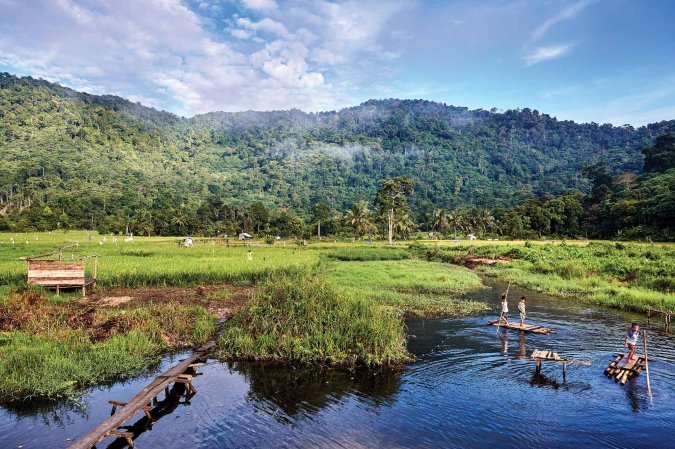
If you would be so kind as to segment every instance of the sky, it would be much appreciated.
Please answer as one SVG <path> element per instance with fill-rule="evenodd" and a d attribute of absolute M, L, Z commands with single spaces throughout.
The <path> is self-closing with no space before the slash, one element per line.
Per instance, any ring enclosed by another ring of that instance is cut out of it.
<path fill-rule="evenodd" d="M 675 118 L 675 0 L 581 0 L 577 1 L 517 0 L 461 0 L 457 1 L 389 0 L 385 1 L 265 0 L 0 0 L 0 71 L 43 78 L 91 94 L 112 94 L 184 116 L 215 111 L 270 110 L 297 108 L 307 111 L 336 110 L 375 98 L 421 98 L 463 107 L 501 110 L 528 107 L 561 119 L 635 126 Z"/>

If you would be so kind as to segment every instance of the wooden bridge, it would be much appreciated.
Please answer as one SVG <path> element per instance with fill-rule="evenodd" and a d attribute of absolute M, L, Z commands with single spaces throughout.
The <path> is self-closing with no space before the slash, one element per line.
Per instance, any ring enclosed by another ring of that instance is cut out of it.
<path fill-rule="evenodd" d="M 158 417 L 152 414 L 153 406 L 158 404 L 158 396 L 164 393 L 166 403 L 170 398 L 170 385 L 175 384 L 184 384 L 186 396 L 194 395 L 197 391 L 192 383 L 192 379 L 197 373 L 197 367 L 202 365 L 206 360 L 208 353 L 214 345 L 213 341 L 197 350 L 190 356 L 157 377 L 128 402 L 113 400 L 108 401 L 112 406 L 111 416 L 67 448 L 69 449 L 87 449 L 92 448 L 98 443 L 109 436 L 125 439 L 129 447 L 134 448 L 134 438 L 139 435 L 122 429 L 123 424 L 142 410 L 149 425 L 155 422 Z"/>

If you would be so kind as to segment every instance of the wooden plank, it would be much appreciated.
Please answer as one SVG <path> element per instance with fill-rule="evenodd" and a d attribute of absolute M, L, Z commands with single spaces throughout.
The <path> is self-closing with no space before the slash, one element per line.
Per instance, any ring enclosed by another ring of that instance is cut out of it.
<path fill-rule="evenodd" d="M 81 287 L 85 285 L 84 279 L 79 281 L 72 279 L 59 279 L 57 280 L 52 279 L 48 280 L 31 280 L 27 283 L 30 285 L 41 285 L 47 287 L 57 287 L 55 286 L 64 287 Z"/>
<path fill-rule="evenodd" d="M 530 327 L 520 326 L 519 324 L 509 323 L 508 325 L 504 324 L 499 324 L 500 327 L 516 330 L 535 333 L 545 335 L 549 334 L 556 333 L 556 331 L 552 329 L 545 328 L 544 326 L 538 326 Z M 498 325 L 498 320 L 489 320 L 487 324 L 489 325 L 496 326 Z"/>
<path fill-rule="evenodd" d="M 28 270 L 28 278 L 46 278 L 75 277 L 79 277 L 84 278 L 85 270 Z"/>
<path fill-rule="evenodd" d="M 29 261 L 28 264 L 29 270 L 80 270 L 80 271 L 85 269 L 85 263 L 81 262 L 71 262 L 49 261 Z"/>
<path fill-rule="evenodd" d="M 105 420 L 81 438 L 69 446 L 68 449 L 87 449 L 91 448 L 107 437 L 114 434 L 121 425 L 137 413 L 144 410 L 152 400 L 162 392 L 192 365 L 198 360 L 204 358 L 210 346 L 205 346 L 158 377 L 145 387 L 120 410 L 116 413 Z"/>

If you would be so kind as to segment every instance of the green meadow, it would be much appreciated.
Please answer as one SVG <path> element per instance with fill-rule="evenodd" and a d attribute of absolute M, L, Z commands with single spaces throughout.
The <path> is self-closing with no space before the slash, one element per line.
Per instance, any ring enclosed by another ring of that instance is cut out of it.
<path fill-rule="evenodd" d="M 579 298 L 594 303 L 629 311 L 644 311 L 648 309 L 675 310 L 675 244 L 649 244 L 600 242 L 574 243 L 561 242 L 551 244 L 500 242 L 499 244 L 455 245 L 433 247 L 425 246 L 415 246 L 414 252 L 420 257 L 430 260 L 454 263 L 462 263 L 472 257 L 482 257 L 492 259 L 502 259 L 508 262 L 487 266 L 478 265 L 475 270 L 486 275 L 498 277 L 522 286 L 557 296 Z"/>
<path fill-rule="evenodd" d="M 0 377 L 0 401 L 34 397 L 51 398 L 72 396 L 86 385 L 127 378 L 154 366 L 165 352 L 198 345 L 214 337 L 217 319 L 210 310 L 227 303 L 231 292 L 220 289 L 204 303 L 181 303 L 180 297 L 164 303 L 138 303 L 109 308 L 82 300 L 78 292 L 57 296 L 49 291 L 26 287 L 26 256 L 49 253 L 61 246 L 63 260 L 76 260 L 85 255 L 99 254 L 97 297 L 116 287 L 144 289 L 168 286 L 233 285 L 254 287 L 248 300 L 238 305 L 218 341 L 218 352 L 222 358 L 293 362 L 343 366 L 398 366 L 411 358 L 406 349 L 405 316 L 466 316 L 487 309 L 484 303 L 458 299 L 464 292 L 483 287 L 479 273 L 559 296 L 571 296 L 625 310 L 675 309 L 675 246 L 600 242 L 583 243 L 477 242 L 459 244 L 448 241 L 401 243 L 396 244 L 311 241 L 305 246 L 292 241 L 278 241 L 271 245 L 259 241 L 245 242 L 198 238 L 193 248 L 180 248 L 177 238 L 135 237 L 131 240 L 81 231 L 64 233 L 0 234 Z M 466 260 L 478 257 L 503 261 L 494 265 L 464 268 Z M 87 272 L 94 273 L 93 259 L 86 259 Z"/>
<path fill-rule="evenodd" d="M 463 315 L 484 309 L 481 303 L 457 301 L 454 296 L 468 289 L 482 286 L 478 277 L 467 269 L 447 264 L 414 260 L 406 247 L 327 242 L 302 246 L 288 240 L 274 243 L 228 241 L 220 239 L 198 239 L 193 248 L 180 248 L 178 238 L 114 237 L 74 231 L 54 233 L 0 234 L 0 312 L 6 319 L 0 322 L 0 375 L 6 380 L 0 388 L 0 401 L 34 397 L 51 398 L 72 396 L 84 386 L 119 379 L 140 373 L 157 363 L 164 352 L 198 345 L 213 337 L 216 319 L 201 305 L 149 304 L 96 309 L 87 314 L 78 292 L 58 296 L 41 288 L 26 288 L 27 256 L 54 252 L 57 247 L 66 247 L 60 252 L 65 262 L 97 253 L 98 296 L 105 296 L 107 289 L 226 284 L 257 286 L 253 296 L 232 318 L 218 342 L 220 355 L 226 358 L 291 361 L 348 366 L 398 365 L 408 360 L 404 315 Z M 88 258 L 85 263 L 88 274 L 94 273 L 94 259 Z"/>

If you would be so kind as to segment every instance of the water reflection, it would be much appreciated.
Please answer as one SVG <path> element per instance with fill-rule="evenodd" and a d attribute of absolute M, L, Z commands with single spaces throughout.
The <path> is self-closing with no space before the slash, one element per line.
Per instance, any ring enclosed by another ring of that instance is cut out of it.
<path fill-rule="evenodd" d="M 256 407 L 260 407 L 266 412 L 278 416 L 274 409 L 279 408 L 286 415 L 296 418 L 317 413 L 326 406 L 335 404 L 346 396 L 353 396 L 376 406 L 387 406 L 393 403 L 401 381 L 401 371 L 392 369 L 380 369 L 376 370 L 360 369 L 349 371 L 316 367 L 303 367 L 265 363 L 247 363 L 232 363 L 233 371 L 242 374 L 248 382 L 250 387 L 248 399 Z M 282 422 L 288 422 L 285 418 Z"/>
<path fill-rule="evenodd" d="M 348 371 L 269 364 L 208 362 L 195 385 L 199 391 L 187 408 L 178 403 L 164 404 L 165 417 L 153 424 L 153 432 L 142 432 L 148 424 L 140 413 L 130 430 L 138 437 L 137 446 L 146 449 L 181 447 L 221 448 L 300 447 L 571 447 L 661 447 L 671 438 L 675 395 L 675 343 L 672 335 L 659 328 L 649 332 L 649 353 L 657 359 L 650 367 L 653 402 L 645 392 L 645 373 L 622 386 L 602 374 L 616 350 L 621 350 L 626 327 L 632 320 L 645 324 L 646 318 L 550 297 L 511 286 L 513 297 L 528 296 L 528 321 L 558 330 L 557 335 L 543 336 L 486 326 L 487 319 L 499 316 L 494 310 L 483 316 L 453 319 L 408 320 L 407 325 L 412 337 L 407 346 L 417 360 L 400 371 Z M 84 434 L 109 414 L 108 399 L 127 400 L 150 381 L 150 377 L 90 390 L 80 403 L 11 404 L 0 410 L 0 447 L 67 447 L 66 440 Z M 592 366 L 567 365 L 567 383 L 560 363 L 544 363 L 539 374 L 527 356 L 533 349 L 552 350 L 572 359 L 592 361 Z M 496 309 L 505 286 L 486 279 L 495 288 L 467 294 L 467 298 L 487 301 Z M 165 369 L 174 362 L 168 357 L 163 363 Z"/>

